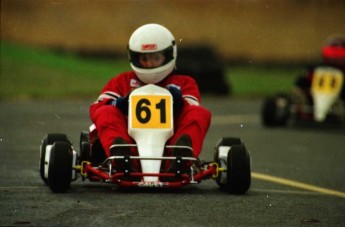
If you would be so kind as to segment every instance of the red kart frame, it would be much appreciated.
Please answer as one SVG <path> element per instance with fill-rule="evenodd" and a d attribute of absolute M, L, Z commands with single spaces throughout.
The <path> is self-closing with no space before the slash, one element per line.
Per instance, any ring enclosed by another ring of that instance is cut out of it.
<path fill-rule="evenodd" d="M 178 188 L 189 184 L 193 184 L 200 183 L 203 179 L 212 178 L 217 178 L 219 172 L 223 170 L 214 162 L 210 163 L 206 163 L 203 165 L 207 168 L 201 170 L 194 174 L 193 171 L 193 167 L 191 167 L 191 174 L 184 173 L 180 174 L 178 169 L 176 173 L 152 173 L 130 172 L 128 171 L 112 173 L 112 167 L 111 161 L 115 159 L 122 159 L 126 160 L 133 159 L 146 159 L 136 156 L 112 156 L 107 159 L 103 164 L 98 167 L 94 167 L 90 162 L 84 161 L 80 166 L 80 173 L 84 178 L 88 177 L 92 181 L 102 181 L 114 183 L 122 187 L 161 187 Z M 149 182 L 133 180 L 129 180 L 137 177 L 141 178 L 145 176 L 166 177 L 173 179 L 173 181 L 165 181 Z M 198 162 L 196 158 L 183 158 L 167 157 L 163 157 L 158 159 L 171 160 L 186 160 Z M 110 163 L 110 167 L 107 173 L 103 168 L 102 170 L 102 165 L 107 164 L 105 163 Z M 153 158 L 146 158 L 151 159 Z"/>

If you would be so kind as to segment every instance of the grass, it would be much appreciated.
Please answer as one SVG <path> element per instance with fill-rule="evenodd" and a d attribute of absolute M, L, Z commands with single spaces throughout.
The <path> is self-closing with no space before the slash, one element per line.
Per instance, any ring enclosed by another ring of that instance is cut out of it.
<path fill-rule="evenodd" d="M 1 57 L 0 92 L 0 99 L 22 99 L 37 98 L 41 99 L 54 98 L 95 97 L 97 97 L 101 89 L 112 76 L 124 71 L 131 70 L 127 60 L 116 60 L 112 61 L 90 60 L 80 58 L 71 54 L 61 54 L 43 49 L 32 48 L 25 46 L 5 42 L 1 42 Z M 245 66 L 229 66 L 227 69 L 227 82 L 231 85 L 234 96 L 262 96 L 274 93 L 278 91 L 287 92 L 292 88 L 294 79 L 300 70 L 295 67 L 290 68 L 284 67 L 270 67 L 247 65 Z"/>
<path fill-rule="evenodd" d="M 233 93 L 236 96 L 257 97 L 261 97 L 265 96 L 279 92 L 290 92 L 292 89 L 296 78 L 301 72 L 301 67 L 295 66 L 265 66 L 261 65 L 257 66 L 236 66 L 228 67 L 227 74 L 227 81 L 231 84 Z"/>
<path fill-rule="evenodd" d="M 1 66 L 0 89 L 0 97 L 4 99 L 13 98 L 18 98 L 22 99 L 29 98 L 55 98 L 70 97 L 97 96 L 104 85 L 112 76 L 129 69 L 128 62 L 124 60 L 112 61 L 105 61 L 85 60 L 73 55 L 61 54 L 41 49 L 37 49 L 6 43 L 1 43 Z"/>

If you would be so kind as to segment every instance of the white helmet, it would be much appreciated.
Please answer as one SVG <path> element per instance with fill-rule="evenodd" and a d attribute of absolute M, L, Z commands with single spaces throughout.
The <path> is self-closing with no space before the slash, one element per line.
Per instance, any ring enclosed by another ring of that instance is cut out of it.
<path fill-rule="evenodd" d="M 177 50 L 175 40 L 173 36 L 169 30 L 162 26 L 158 24 L 147 24 L 138 28 L 132 35 L 129 40 L 128 49 L 129 58 L 131 66 L 140 80 L 145 83 L 150 84 L 154 84 L 159 82 L 171 73 L 175 67 L 176 62 Z M 139 56 L 144 53 L 156 53 L 159 52 L 164 53 L 165 59 L 162 65 L 154 68 L 145 68 L 140 64 L 139 60 Z"/>

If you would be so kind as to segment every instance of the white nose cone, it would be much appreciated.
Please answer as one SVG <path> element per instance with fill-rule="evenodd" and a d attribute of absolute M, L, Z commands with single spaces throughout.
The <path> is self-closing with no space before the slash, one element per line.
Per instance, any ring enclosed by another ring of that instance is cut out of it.
<path fill-rule="evenodd" d="M 314 103 L 314 120 L 318 122 L 320 122 L 324 121 L 327 115 L 329 110 L 334 102 L 337 98 L 337 96 L 328 94 L 315 94 L 313 95 Z"/>
<path fill-rule="evenodd" d="M 141 163 L 142 173 L 151 174 L 159 174 L 162 160 L 160 159 L 163 155 L 165 146 L 167 140 L 172 137 L 174 129 L 173 126 L 173 108 L 172 95 L 167 89 L 151 84 L 136 89 L 132 91 L 129 97 L 128 132 L 131 137 L 136 141 L 139 155 L 142 158 Z M 159 178 L 156 176 L 144 176 L 144 182 L 158 182 Z"/>
<path fill-rule="evenodd" d="M 311 94 L 314 102 L 314 120 L 318 122 L 324 121 L 327 115 L 329 110 L 338 97 L 340 93 L 341 89 L 343 85 L 343 73 L 338 69 L 332 67 L 320 66 L 315 69 L 314 71 L 311 90 Z"/>

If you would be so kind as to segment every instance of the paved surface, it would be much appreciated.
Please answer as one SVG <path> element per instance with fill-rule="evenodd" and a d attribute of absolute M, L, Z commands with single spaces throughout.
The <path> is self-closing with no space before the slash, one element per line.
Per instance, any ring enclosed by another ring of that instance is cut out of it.
<path fill-rule="evenodd" d="M 139 226 L 294 226 L 309 224 L 317 224 L 323 226 L 340 226 L 345 224 L 345 149 L 345 128 L 305 127 L 292 127 L 281 129 L 268 129 L 261 126 L 258 114 L 260 109 L 260 100 L 236 100 L 221 98 L 208 98 L 203 100 L 205 105 L 214 113 L 213 122 L 206 140 L 201 158 L 210 161 L 213 156 L 213 150 L 217 140 L 223 136 L 237 136 L 243 139 L 251 153 L 253 177 L 251 188 L 247 195 L 241 196 L 229 195 L 221 192 L 213 180 L 204 181 L 200 184 L 186 187 L 178 190 L 165 190 L 123 191 L 112 185 L 78 181 L 72 183 L 72 189 L 66 194 L 53 194 L 42 182 L 38 174 L 39 144 L 44 135 L 51 132 L 63 132 L 68 134 L 74 143 L 78 144 L 80 131 L 89 128 L 88 105 L 94 100 L 42 101 L 0 102 L 0 226 L 75 226 L 79 225 L 94 226 L 104 225 Z"/>

